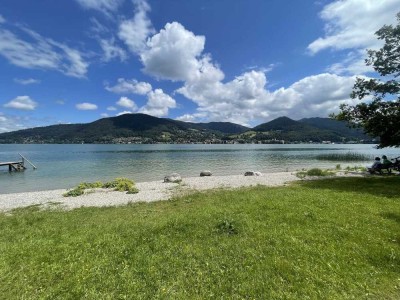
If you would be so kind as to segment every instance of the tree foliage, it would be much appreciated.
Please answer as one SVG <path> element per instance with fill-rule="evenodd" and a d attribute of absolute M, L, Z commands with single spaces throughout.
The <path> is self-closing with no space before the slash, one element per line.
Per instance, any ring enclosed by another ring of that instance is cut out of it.
<path fill-rule="evenodd" d="M 362 127 L 367 134 L 380 138 L 380 142 L 377 148 L 382 148 L 391 146 L 400 147 L 400 84 L 399 80 L 400 72 L 400 12 L 397 17 L 398 24 L 396 26 L 390 25 L 385 25 L 375 33 L 379 40 L 385 41 L 383 47 L 378 50 L 367 50 L 369 56 L 365 61 L 367 66 L 372 66 L 376 72 L 381 76 L 377 79 L 365 78 L 357 78 L 351 94 L 351 98 L 356 99 L 365 99 L 369 102 L 363 102 L 353 106 L 344 104 L 340 106 L 341 112 L 337 115 L 332 116 L 339 120 L 344 120 L 350 123 L 351 127 Z"/>

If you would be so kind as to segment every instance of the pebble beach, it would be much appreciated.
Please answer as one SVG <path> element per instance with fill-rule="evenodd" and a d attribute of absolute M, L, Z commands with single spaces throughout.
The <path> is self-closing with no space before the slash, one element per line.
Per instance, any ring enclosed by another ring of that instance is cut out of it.
<path fill-rule="evenodd" d="M 125 205 L 129 203 L 158 201 L 171 199 L 172 197 L 195 191 L 201 191 L 220 188 L 227 189 L 259 185 L 270 186 L 281 186 L 292 181 L 299 180 L 294 173 L 284 172 L 279 173 L 267 173 L 260 176 L 249 176 L 239 175 L 194 177 L 182 178 L 182 182 L 178 183 L 166 183 L 162 180 L 158 181 L 135 183 L 140 192 L 136 194 L 127 194 L 123 192 L 114 191 L 106 189 L 96 189 L 77 197 L 64 197 L 63 195 L 67 190 L 63 189 L 44 191 L 4 194 L 0 195 L 0 211 L 5 212 L 14 209 L 36 205 L 43 208 L 52 207 L 58 207 L 68 210 L 83 207 L 100 207 Z"/>

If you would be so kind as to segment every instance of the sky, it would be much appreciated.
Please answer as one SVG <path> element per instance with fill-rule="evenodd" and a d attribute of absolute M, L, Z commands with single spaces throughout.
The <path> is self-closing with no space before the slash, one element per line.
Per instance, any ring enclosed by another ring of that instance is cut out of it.
<path fill-rule="evenodd" d="M 186 0 L 2 0 L 0 8 L 0 133 L 34 127 L 58 124 L 85 123 L 126 113 L 143 113 L 155 116 L 193 122 L 227 121 L 252 127 L 284 115 L 296 120 L 311 117 L 327 117 L 338 110 L 340 104 L 345 103 L 355 105 L 358 101 L 349 98 L 356 76 L 377 77 L 372 68 L 365 65 L 366 49 L 378 49 L 383 45 L 374 34 L 383 25 L 396 24 L 396 13 L 400 11 L 400 0 Z"/>

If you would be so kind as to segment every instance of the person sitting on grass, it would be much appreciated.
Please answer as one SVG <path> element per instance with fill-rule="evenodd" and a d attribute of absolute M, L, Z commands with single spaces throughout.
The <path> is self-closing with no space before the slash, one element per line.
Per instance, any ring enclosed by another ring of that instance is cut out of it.
<path fill-rule="evenodd" d="M 374 171 L 379 171 L 382 165 L 380 158 L 381 157 L 375 157 L 375 160 L 371 167 L 367 167 L 368 172 L 372 174 L 376 172 Z"/>

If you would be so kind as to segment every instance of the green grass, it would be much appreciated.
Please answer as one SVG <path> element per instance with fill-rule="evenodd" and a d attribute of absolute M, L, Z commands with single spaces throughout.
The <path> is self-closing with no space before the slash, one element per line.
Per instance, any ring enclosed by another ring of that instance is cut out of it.
<path fill-rule="evenodd" d="M 0 298 L 5 299 L 242 299 L 400 299 L 400 176 L 387 177 L 347 178 L 300 182 L 290 186 L 273 188 L 256 187 L 230 191 L 211 191 L 190 195 L 176 200 L 111 208 L 83 208 L 70 211 L 42 211 L 36 207 L 15 210 L 11 214 L 0 214 Z"/>
<path fill-rule="evenodd" d="M 337 161 L 343 161 L 347 162 L 348 161 L 370 161 L 374 158 L 368 155 L 367 155 L 354 152 L 348 152 L 346 153 L 337 153 L 323 154 L 316 156 L 316 159 L 320 160 Z"/>

